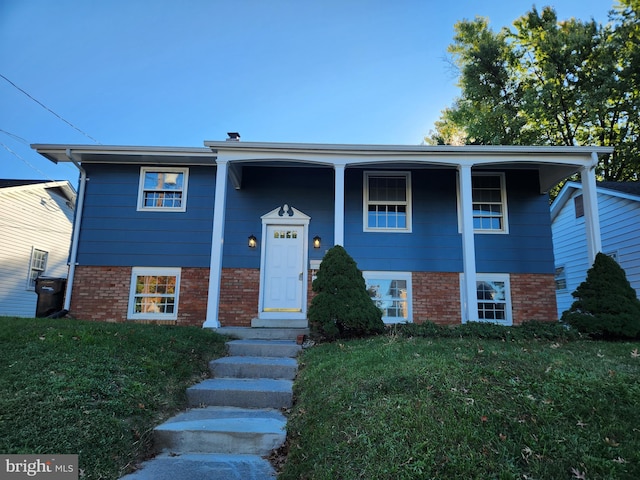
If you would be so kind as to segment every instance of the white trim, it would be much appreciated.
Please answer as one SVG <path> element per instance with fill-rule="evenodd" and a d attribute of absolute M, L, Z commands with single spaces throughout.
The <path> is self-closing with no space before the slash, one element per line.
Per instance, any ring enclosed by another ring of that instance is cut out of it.
<path fill-rule="evenodd" d="M 411 175 L 411 171 L 396 171 L 374 170 L 367 170 L 363 172 L 363 232 L 370 232 L 401 233 L 412 233 L 412 200 Z M 405 178 L 405 191 L 406 199 L 404 202 L 392 201 L 386 203 L 396 205 L 406 205 L 406 227 L 369 227 L 368 222 L 368 208 L 370 203 L 377 203 L 369 201 L 369 181 L 371 177 L 390 178 Z"/>
<path fill-rule="evenodd" d="M 507 326 L 513 326 L 512 306 L 510 280 L 510 275 L 505 273 L 476 273 L 476 285 L 473 294 L 474 298 L 476 298 L 476 314 L 474 320 L 465 320 L 464 313 L 464 308 L 462 311 L 463 315 L 462 319 L 462 323 L 466 323 L 470 321 L 486 323 L 492 323 Z M 480 319 L 478 310 L 479 308 L 478 304 L 483 302 L 477 302 L 477 284 L 481 282 L 503 282 L 505 290 L 505 320 L 492 320 Z M 460 281 L 461 287 L 464 283 L 464 274 L 460 273 Z M 461 304 L 465 304 L 465 297 L 461 298 Z M 465 295 L 464 290 L 462 287 L 461 290 L 463 296 Z"/>
<path fill-rule="evenodd" d="M 176 320 L 178 315 L 180 286 L 181 268 L 177 267 L 133 267 L 131 275 L 127 319 L 130 320 Z M 174 311 L 168 314 L 162 313 L 135 313 L 136 282 L 138 276 L 167 276 L 176 277 L 175 291 L 173 296 L 174 298 Z"/>
<path fill-rule="evenodd" d="M 208 290 L 206 319 L 203 325 L 204 328 L 216 328 L 220 327 L 219 317 L 219 306 L 221 283 L 224 234 L 224 224 L 226 208 L 227 175 L 228 167 L 228 161 L 219 158 L 217 162 L 212 231 L 211 251 L 210 256 L 209 286 Z"/>
<path fill-rule="evenodd" d="M 583 193 L 583 197 L 584 215 L 586 234 L 588 257 L 589 264 L 592 265 L 598 252 L 602 250 L 601 236 L 596 184 L 595 173 L 595 165 L 597 165 L 597 157 L 594 153 L 594 163 L 593 167 L 583 167 L 581 170 L 581 181 Z"/>
<path fill-rule="evenodd" d="M 369 271 L 363 271 L 362 274 L 366 284 L 369 285 L 370 280 L 404 280 L 407 284 L 406 298 L 407 306 L 407 318 L 389 317 L 383 316 L 383 320 L 385 324 L 408 323 L 413 323 L 412 300 L 413 300 L 412 287 L 412 272 Z"/>
<path fill-rule="evenodd" d="M 476 271 L 475 248 L 475 235 L 473 227 L 473 216 L 471 172 L 471 165 L 460 165 L 458 168 L 458 189 L 460 198 L 459 205 L 460 211 L 463 257 L 463 271 L 465 275 L 461 288 L 462 322 L 477 320 Z"/>
<path fill-rule="evenodd" d="M 138 194 L 137 207 L 137 211 L 171 212 L 185 212 L 187 203 L 188 178 L 189 174 L 189 168 L 165 167 L 150 167 L 144 166 L 140 168 L 140 173 Z M 148 173 L 183 173 L 183 184 L 181 192 L 182 193 L 180 207 L 150 207 L 144 205 L 144 196 L 145 188 L 144 184 L 145 180 L 145 175 Z"/>
<path fill-rule="evenodd" d="M 345 165 L 334 165 L 335 178 L 334 183 L 334 245 L 344 245 L 344 230 L 345 192 Z"/>

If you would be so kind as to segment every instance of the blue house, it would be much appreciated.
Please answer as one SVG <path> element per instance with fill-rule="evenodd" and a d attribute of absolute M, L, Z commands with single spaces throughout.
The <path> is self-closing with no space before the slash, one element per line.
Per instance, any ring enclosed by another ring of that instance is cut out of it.
<path fill-rule="evenodd" d="M 32 145 L 41 155 L 55 162 L 73 162 L 81 173 L 65 306 L 75 317 L 116 322 L 135 321 L 205 326 L 305 327 L 312 295 L 311 282 L 327 248 L 342 244 L 363 272 L 373 299 L 382 309 L 385 323 L 433 321 L 444 325 L 480 320 L 509 325 L 531 320 L 556 320 L 553 244 L 546 191 L 575 172 L 581 172 L 586 193 L 595 191 L 594 161 L 613 150 L 607 147 L 423 146 L 341 145 L 241 142 L 235 133 L 227 141 L 206 141 L 203 148 L 135 147 L 92 145 Z M 587 235 L 590 246 L 598 238 L 597 223 L 590 222 Z M 594 193 L 585 204 L 588 217 L 598 211 Z"/>
<path fill-rule="evenodd" d="M 574 182 L 567 182 L 551 205 L 552 230 L 555 258 L 556 282 L 556 292 L 559 316 L 570 307 L 574 299 L 572 295 L 580 283 L 585 280 L 587 271 L 593 263 L 588 255 L 585 232 L 585 223 L 584 194 L 582 184 Z M 625 271 L 628 279 L 636 292 L 640 292 L 640 182 L 597 182 L 597 198 L 601 236 L 601 244 L 600 251 L 614 258 Z"/>

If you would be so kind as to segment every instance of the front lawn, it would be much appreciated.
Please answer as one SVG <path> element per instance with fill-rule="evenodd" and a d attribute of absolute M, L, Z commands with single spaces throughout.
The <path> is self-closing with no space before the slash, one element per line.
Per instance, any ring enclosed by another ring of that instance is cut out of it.
<path fill-rule="evenodd" d="M 296 403 L 288 421 L 289 451 L 280 479 L 475 479 L 640 479 L 640 344 L 636 342 L 608 343 L 582 340 L 566 342 L 550 340 L 493 340 L 477 338 L 406 338 L 394 335 L 315 346 L 305 351 L 300 360 L 302 367 L 295 384 Z"/>
<path fill-rule="evenodd" d="M 117 479 L 151 451 L 151 430 L 165 419 L 186 406 L 185 388 L 207 376 L 208 361 L 225 354 L 224 338 L 206 329 L 199 328 L 89 322 L 65 319 L 24 319 L 0 317 L 0 453 L 11 454 L 46 453 L 55 454 L 78 454 L 82 480 Z"/>

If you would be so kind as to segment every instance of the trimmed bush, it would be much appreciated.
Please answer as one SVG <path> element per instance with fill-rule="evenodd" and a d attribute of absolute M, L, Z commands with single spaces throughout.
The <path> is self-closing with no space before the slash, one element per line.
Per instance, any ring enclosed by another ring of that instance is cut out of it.
<path fill-rule="evenodd" d="M 312 286 L 313 290 L 317 294 L 313 299 L 308 312 L 311 330 L 315 334 L 331 340 L 338 338 L 356 337 L 377 334 L 384 332 L 384 324 L 382 320 L 382 311 L 378 309 L 369 296 L 363 276 L 356 263 L 342 246 L 337 245 L 328 250 L 323 259 Z"/>
<path fill-rule="evenodd" d="M 636 297 L 636 293 L 626 278 L 625 272 L 613 259 L 599 252 L 592 267 L 588 270 L 586 278 L 571 295 L 576 299 L 570 308 L 562 314 L 562 321 L 577 329 L 581 332 L 597 338 L 637 338 L 640 333 L 640 300 Z"/>

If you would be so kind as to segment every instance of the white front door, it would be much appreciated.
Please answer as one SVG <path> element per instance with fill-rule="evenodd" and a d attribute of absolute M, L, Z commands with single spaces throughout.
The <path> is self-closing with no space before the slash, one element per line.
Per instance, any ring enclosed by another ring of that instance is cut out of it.
<path fill-rule="evenodd" d="M 263 278 L 264 284 L 262 312 L 277 312 L 281 314 L 294 313 L 300 314 L 303 310 L 303 296 L 305 275 L 303 262 L 304 258 L 304 225 L 286 225 L 268 224 L 266 228 L 264 256 L 264 265 Z"/>

